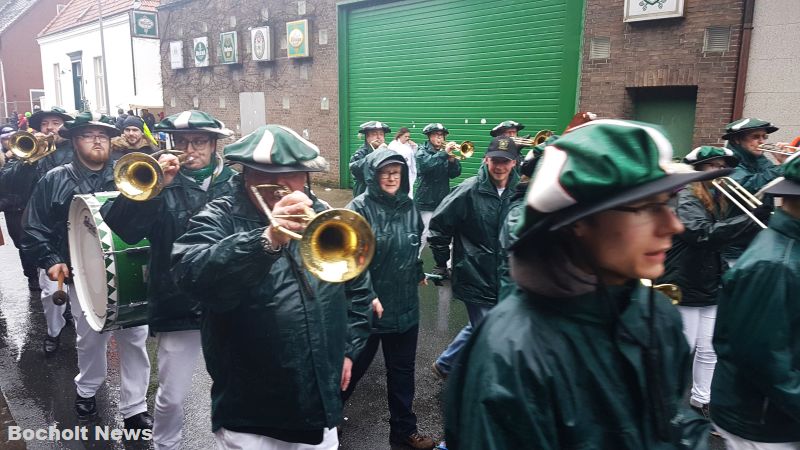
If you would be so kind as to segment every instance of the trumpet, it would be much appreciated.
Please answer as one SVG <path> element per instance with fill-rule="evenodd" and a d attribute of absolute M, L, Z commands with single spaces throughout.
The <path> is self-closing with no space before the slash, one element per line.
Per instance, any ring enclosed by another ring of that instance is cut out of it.
<path fill-rule="evenodd" d="M 279 199 L 291 192 L 287 186 L 266 184 L 249 187 L 273 228 L 291 238 L 300 241 L 300 252 L 304 267 L 316 277 L 326 282 L 337 283 L 345 282 L 358 276 L 367 269 L 374 255 L 375 249 L 375 238 L 371 228 L 362 215 L 347 209 L 332 209 L 317 213 L 307 206 L 304 214 L 282 215 L 272 213 L 260 191 L 262 189 L 269 191 L 274 199 Z M 297 221 L 307 224 L 302 235 L 287 229 L 277 222 L 279 218 Z"/>
<path fill-rule="evenodd" d="M 373 151 L 380 149 L 387 148 L 388 148 L 388 145 L 384 142 L 381 143 L 377 145 L 374 145 L 380 141 L 377 139 L 374 140 L 369 142 L 369 144 Z"/>
<path fill-rule="evenodd" d="M 117 162 L 114 168 L 114 180 L 117 190 L 126 197 L 135 201 L 146 201 L 158 195 L 165 186 L 164 179 L 164 163 L 160 163 L 152 156 L 138 152 L 131 152 L 121 157 Z M 187 157 L 186 153 L 181 152 L 178 158 L 180 162 L 191 161 L 193 157 Z"/>
<path fill-rule="evenodd" d="M 465 141 L 460 144 L 454 141 L 450 141 L 445 144 L 443 148 L 448 154 L 462 161 L 474 155 L 474 143 L 471 141 Z M 447 149 L 455 147 L 455 150 L 450 151 Z"/>
<path fill-rule="evenodd" d="M 728 177 L 721 177 L 712 181 L 712 185 L 716 188 L 734 204 L 746 214 L 762 228 L 766 229 L 767 225 L 757 218 L 752 211 L 763 204 L 758 198 L 747 190 L 732 178 Z"/>
<path fill-rule="evenodd" d="M 762 144 L 758 146 L 760 151 L 776 154 L 778 154 L 786 156 L 790 156 L 796 153 L 800 148 L 800 147 L 791 146 L 787 145 L 780 147 L 774 144 Z"/>
<path fill-rule="evenodd" d="M 39 137 L 27 131 L 17 131 L 10 136 L 8 144 L 11 152 L 19 159 L 27 164 L 32 164 L 37 161 L 56 151 L 55 139 L 55 135 L 48 135 L 43 137 Z"/>
<path fill-rule="evenodd" d="M 512 141 L 517 145 L 521 147 L 535 147 L 545 142 L 549 138 L 554 134 L 551 130 L 543 129 L 536 134 L 533 138 L 527 137 L 511 137 Z"/>

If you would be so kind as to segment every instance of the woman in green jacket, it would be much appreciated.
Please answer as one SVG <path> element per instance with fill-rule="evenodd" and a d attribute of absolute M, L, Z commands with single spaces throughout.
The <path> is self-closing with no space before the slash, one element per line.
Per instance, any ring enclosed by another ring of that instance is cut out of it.
<path fill-rule="evenodd" d="M 371 334 L 364 349 L 354 362 L 350 384 L 342 396 L 344 402 L 348 399 L 373 360 L 379 345 L 382 345 L 387 374 L 387 390 L 390 415 L 390 441 L 421 449 L 430 449 L 435 445 L 432 439 L 418 433 L 416 416 L 412 409 L 415 387 L 414 377 L 419 317 L 419 303 L 418 286 L 425 279 L 418 253 L 422 224 L 420 216 L 409 196 L 408 170 L 403 156 L 392 150 L 380 149 L 365 157 L 364 176 L 366 191 L 349 203 L 346 207 L 359 213 L 370 223 L 376 238 L 376 251 L 369 268 L 373 289 L 384 308 L 383 315 L 373 314 Z"/>
<path fill-rule="evenodd" d="M 446 406 L 446 436 L 449 449 L 478 449 L 695 449 L 706 448 L 708 421 L 681 406 L 689 383 L 691 356 L 683 334 L 679 315 L 666 297 L 640 283 L 639 279 L 654 279 L 661 276 L 672 236 L 684 230 L 668 203 L 673 189 L 693 181 L 713 178 L 727 171 L 701 172 L 671 162 L 672 148 L 665 136 L 650 124 L 617 120 L 597 120 L 578 127 L 547 146 L 525 200 L 525 212 L 518 231 L 519 239 L 511 246 L 510 269 L 516 287 L 490 311 L 465 348 L 449 382 Z"/>

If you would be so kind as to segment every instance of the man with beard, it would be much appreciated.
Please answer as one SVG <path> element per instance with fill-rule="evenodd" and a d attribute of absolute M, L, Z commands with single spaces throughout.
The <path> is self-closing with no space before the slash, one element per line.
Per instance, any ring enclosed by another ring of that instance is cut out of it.
<path fill-rule="evenodd" d="M 67 122 L 59 132 L 62 137 L 71 139 L 75 149 L 75 161 L 48 172 L 36 186 L 25 214 L 22 248 L 38 265 L 43 292 L 52 294 L 56 289 L 56 280 L 70 278 L 71 274 L 67 236 L 67 219 L 73 196 L 114 190 L 113 170 L 110 158 L 110 138 L 120 134 L 108 116 L 86 112 L 78 115 L 75 120 Z M 106 351 L 110 335 L 114 334 L 120 357 L 121 379 L 119 407 L 124 419 L 125 427 L 129 429 L 148 429 L 152 427 L 152 420 L 146 410 L 146 392 L 149 380 L 150 364 L 145 347 L 148 330 L 146 325 L 102 333 L 94 331 L 87 321 L 76 295 L 72 292 L 70 299 L 75 318 L 76 340 L 79 373 L 75 379 L 77 394 L 75 405 L 79 421 L 93 420 L 97 415 L 95 396 L 105 379 L 107 370 Z M 51 315 L 46 308 L 49 339 L 45 341 L 45 351 L 51 353 L 57 350 L 61 328 L 66 324 L 61 314 Z M 70 290 L 65 284 L 64 291 Z"/>
<path fill-rule="evenodd" d="M 144 123 L 142 119 L 136 116 L 129 116 L 122 122 L 122 135 L 116 137 L 111 140 L 111 158 L 115 161 L 124 155 L 131 152 L 138 152 L 150 154 L 156 150 L 144 133 L 143 128 Z"/>

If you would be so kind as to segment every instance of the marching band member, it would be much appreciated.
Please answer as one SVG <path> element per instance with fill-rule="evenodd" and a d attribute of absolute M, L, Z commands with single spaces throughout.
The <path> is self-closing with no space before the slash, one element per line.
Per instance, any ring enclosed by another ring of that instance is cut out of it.
<path fill-rule="evenodd" d="M 514 137 L 518 136 L 519 131 L 525 128 L 524 124 L 511 120 L 506 120 L 497 125 L 489 132 L 492 137 Z"/>
<path fill-rule="evenodd" d="M 682 332 L 680 317 L 665 296 L 640 284 L 639 278 L 656 279 L 664 270 L 663 263 L 673 235 L 684 230 L 667 203 L 672 190 L 687 183 L 719 176 L 723 171 L 672 173 L 672 148 L 664 135 L 647 124 L 618 120 L 597 120 L 575 128 L 548 146 L 531 183 L 517 241 L 512 245 L 511 270 L 517 288 L 490 311 L 469 341 L 450 378 L 446 406 L 446 436 L 449 449 L 524 448 L 549 449 L 572 448 L 636 449 L 705 448 L 708 421 L 681 406 L 689 379 L 690 353 Z"/>
<path fill-rule="evenodd" d="M 0 172 L 0 186 L 9 203 L 6 208 L 5 213 L 9 233 L 15 243 L 21 242 L 23 211 L 27 205 L 36 184 L 50 169 L 71 162 L 74 154 L 70 140 L 65 139 L 58 135 L 58 131 L 66 121 L 73 119 L 62 108 L 54 107 L 50 110 L 40 110 L 31 115 L 29 124 L 35 131 L 36 137 L 53 136 L 57 151 L 34 163 L 26 163 L 18 159 L 11 160 Z M 28 280 L 28 286 L 31 291 L 41 291 L 39 284 L 40 276 L 36 266 L 36 261 L 30 261 L 20 249 L 20 257 L 24 274 Z M 42 293 L 42 301 L 46 311 L 53 305 L 49 296 Z M 49 346 L 45 340 L 45 347 Z M 65 309 L 61 308 L 61 314 Z"/>
<path fill-rule="evenodd" d="M 360 124 L 359 133 L 363 135 L 365 142 L 353 155 L 350 160 L 349 166 L 350 172 L 353 178 L 353 197 L 356 197 L 365 191 L 366 187 L 364 177 L 364 158 L 376 149 L 385 144 L 385 134 L 391 132 L 389 125 L 379 121 L 370 121 Z"/>
<path fill-rule="evenodd" d="M 782 208 L 775 211 L 767 229 L 759 233 L 731 270 L 726 273 L 718 300 L 718 314 L 713 344 L 719 358 L 711 387 L 711 418 L 726 441 L 726 448 L 733 450 L 748 449 L 763 450 L 800 449 L 800 374 L 797 369 L 797 359 L 800 352 L 800 332 L 797 327 L 797 319 L 800 315 L 800 304 L 795 296 L 800 286 L 800 160 L 794 155 L 784 165 L 785 179 L 767 189 L 765 193 L 783 198 Z"/>
<path fill-rule="evenodd" d="M 72 140 L 75 151 L 75 160 L 48 172 L 35 188 L 24 217 L 23 251 L 29 254 L 41 269 L 42 296 L 51 295 L 56 289 L 56 281 L 61 275 L 65 280 L 71 276 L 67 236 L 67 218 L 73 195 L 114 190 L 113 170 L 110 160 L 110 138 L 120 134 L 109 117 L 87 112 L 78 115 L 74 120 L 66 122 L 59 132 L 62 137 Z M 70 299 L 75 322 L 79 373 L 75 379 L 77 394 L 75 405 L 79 420 L 90 420 L 97 416 L 95 394 L 105 380 L 107 369 L 106 351 L 109 338 L 113 332 L 120 353 L 121 387 L 119 406 L 126 428 L 133 429 L 151 428 L 152 420 L 146 410 L 146 392 L 149 380 L 150 366 L 145 347 L 148 326 L 142 326 L 102 333 L 95 332 L 89 325 L 76 296 L 73 292 Z M 58 313 L 53 321 L 46 309 L 48 317 L 48 331 L 52 348 L 45 351 L 54 351 L 58 348 L 60 331 L 65 321 Z"/>
<path fill-rule="evenodd" d="M 418 146 L 414 141 L 410 139 L 410 130 L 406 127 L 401 127 L 398 131 L 393 141 L 389 143 L 388 148 L 397 152 L 404 158 L 409 172 L 409 189 L 408 196 L 413 199 L 413 191 L 417 176 L 415 153 L 418 147 Z"/>
<path fill-rule="evenodd" d="M 266 125 L 224 148 L 226 160 L 244 165 L 243 183 L 232 195 L 213 200 L 189 222 L 189 230 L 174 243 L 172 252 L 173 272 L 181 288 L 194 294 L 203 306 L 201 329 L 202 346 L 207 368 L 212 380 L 212 425 L 218 449 L 336 449 L 338 445 L 336 427 L 342 418 L 341 392 L 349 385 L 352 364 L 369 336 L 369 310 L 373 295 L 368 272 L 346 283 L 327 283 L 313 276 L 303 268 L 298 244 L 268 222 L 249 187 L 265 184 L 284 185 L 293 192 L 280 198 L 268 195 L 264 197 L 274 216 L 301 214 L 310 206 L 319 212 L 325 208 L 310 191 L 310 173 L 325 170 L 327 165 L 316 146 L 285 126 Z M 293 231 L 302 231 L 306 225 L 297 221 L 275 217 L 281 226 Z"/>
<path fill-rule="evenodd" d="M 499 239 L 501 225 L 507 216 L 519 177 L 514 169 L 518 152 L 516 145 L 509 137 L 498 137 L 491 141 L 477 175 L 466 180 L 453 190 L 436 209 L 430 223 L 430 243 L 436 266 L 432 273 L 447 275 L 447 264 L 451 257 L 450 247 L 452 242 L 452 271 L 451 284 L 454 297 L 465 303 L 469 318 L 469 322 L 431 366 L 436 375 L 443 379 L 447 377 L 467 340 L 489 310 L 496 304 L 500 281 L 498 275 L 503 254 Z"/>
<path fill-rule="evenodd" d="M 657 280 L 657 284 L 675 284 L 681 289 L 682 299 L 677 307 L 682 317 L 683 330 L 694 356 L 690 405 L 707 418 L 711 383 L 716 361 L 712 340 L 717 309 L 716 299 L 723 275 L 729 267 L 720 254 L 726 246 L 743 236 L 753 235 L 762 229 L 746 214 L 732 214 L 736 207 L 709 182 L 695 182 L 678 192 L 676 214 L 686 230 L 674 237 L 672 247 L 667 253 L 665 274 Z M 685 156 L 684 161 L 700 171 L 709 171 L 737 167 L 738 160 L 730 149 L 702 145 Z M 770 207 L 763 207 L 755 213 L 760 220 L 766 221 L 770 214 Z"/>
<path fill-rule="evenodd" d="M 195 110 L 171 115 L 156 125 L 156 129 L 172 134 L 175 148 L 185 153 L 187 159 L 181 164 L 173 154 L 161 154 L 158 162 L 167 164 L 164 170 L 164 189 L 149 201 L 133 201 L 121 195 L 112 201 L 105 202 L 101 210 L 105 222 L 120 238 L 132 245 L 147 237 L 150 245 L 148 292 L 148 323 L 150 331 L 158 337 L 158 389 L 155 401 L 153 431 L 153 439 L 156 449 L 177 449 L 181 447 L 184 412 L 184 401 L 190 390 L 193 373 L 201 353 L 200 327 L 201 321 L 201 309 L 198 298 L 177 287 L 170 273 L 170 255 L 174 241 L 186 231 L 190 218 L 202 209 L 207 202 L 233 192 L 233 172 L 216 152 L 217 141 L 233 134 L 222 123 L 207 113 Z M 132 119 L 142 121 L 133 115 L 124 121 L 126 135 Z"/>
<path fill-rule="evenodd" d="M 409 176 L 404 157 L 392 150 L 380 149 L 369 155 L 365 163 L 366 191 L 348 204 L 347 208 L 358 212 L 368 221 L 376 235 L 376 252 L 369 267 L 373 288 L 384 309 L 382 316 L 373 316 L 372 331 L 364 349 L 354 362 L 350 385 L 343 395 L 343 401 L 347 401 L 374 358 L 380 344 L 382 345 L 387 374 L 386 378 L 390 420 L 390 441 L 419 449 L 432 449 L 435 444 L 431 438 L 420 434 L 417 428 L 417 419 L 412 409 L 415 387 L 415 363 L 419 322 L 419 304 L 418 285 L 424 283 L 425 277 L 418 255 L 419 237 L 422 231 L 422 221 L 409 196 Z"/>
<path fill-rule="evenodd" d="M 727 140 L 726 148 L 731 149 L 740 160 L 731 177 L 751 193 L 756 193 L 768 183 L 783 174 L 783 169 L 781 165 L 776 165 L 766 157 L 759 146 L 766 142 L 768 134 L 773 133 L 779 129 L 769 122 L 754 118 L 743 118 L 726 125 L 725 133 L 721 138 Z M 730 245 L 724 253 L 724 257 L 732 267 L 755 235 L 751 235 Z M 785 156 L 779 155 L 774 155 L 778 163 L 783 163 Z"/>
<path fill-rule="evenodd" d="M 152 146 L 150 141 L 144 133 L 144 121 L 137 116 L 131 115 L 124 119 L 122 123 L 122 135 L 112 139 L 111 144 L 111 158 L 115 161 L 124 155 L 131 152 L 138 152 L 150 154 L 158 150 Z"/>
<path fill-rule="evenodd" d="M 461 173 L 461 162 L 452 155 L 453 147 L 444 143 L 449 131 L 440 123 L 431 123 L 424 127 L 422 132 L 427 136 L 428 140 L 419 146 L 415 156 L 419 182 L 417 187 L 417 191 L 414 201 L 423 221 L 424 229 L 421 239 L 420 254 L 426 245 L 429 232 L 429 224 L 435 210 L 450 191 L 449 180 L 458 177 Z"/>

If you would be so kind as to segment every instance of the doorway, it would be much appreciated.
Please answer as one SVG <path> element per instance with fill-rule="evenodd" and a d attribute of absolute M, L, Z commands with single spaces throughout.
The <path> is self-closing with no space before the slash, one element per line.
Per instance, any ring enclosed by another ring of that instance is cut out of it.
<path fill-rule="evenodd" d="M 633 100 L 634 110 L 633 119 L 639 121 L 652 123 L 661 126 L 673 146 L 675 158 L 681 158 L 690 152 L 693 147 L 693 140 L 697 92 L 697 86 L 673 86 L 669 87 L 643 88 L 630 89 Z"/>

